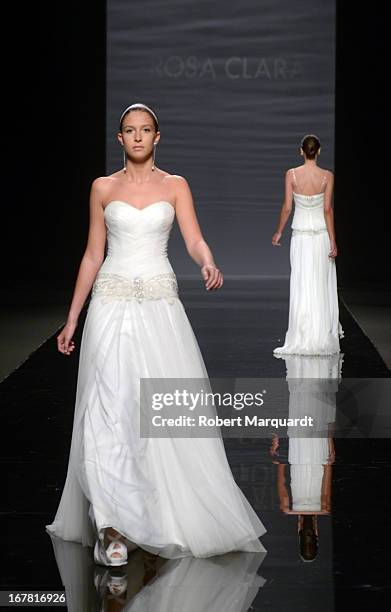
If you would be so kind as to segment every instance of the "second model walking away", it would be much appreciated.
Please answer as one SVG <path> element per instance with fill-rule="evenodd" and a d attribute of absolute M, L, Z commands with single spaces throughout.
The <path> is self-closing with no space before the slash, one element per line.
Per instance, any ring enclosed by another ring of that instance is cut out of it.
<path fill-rule="evenodd" d="M 343 331 L 339 319 L 336 265 L 337 248 L 335 236 L 333 202 L 334 175 L 331 171 L 320 168 L 317 163 L 317 158 L 320 152 L 320 140 L 316 135 L 308 134 L 301 141 L 300 153 L 304 158 L 304 164 L 300 167 L 288 169 L 285 176 L 285 197 L 280 216 L 277 232 L 273 235 L 272 242 L 273 246 L 279 246 L 282 233 L 292 211 L 292 199 L 295 205 L 290 248 L 290 261 L 291 265 L 290 288 L 289 321 L 284 344 L 274 349 L 274 356 L 289 354 L 310 355 L 328 355 L 340 352 L 339 339 L 343 337 Z"/>

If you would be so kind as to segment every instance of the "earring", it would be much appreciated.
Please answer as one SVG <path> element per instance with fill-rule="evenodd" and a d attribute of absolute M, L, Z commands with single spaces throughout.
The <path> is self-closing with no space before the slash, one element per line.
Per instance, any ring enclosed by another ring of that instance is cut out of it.
<path fill-rule="evenodd" d="M 123 148 L 123 165 L 124 163 L 123 171 L 126 172 L 126 155 L 124 145 Z"/>
<path fill-rule="evenodd" d="M 153 156 L 152 171 L 156 170 L 155 169 L 155 156 L 157 143 L 155 142 L 154 141 Z"/>

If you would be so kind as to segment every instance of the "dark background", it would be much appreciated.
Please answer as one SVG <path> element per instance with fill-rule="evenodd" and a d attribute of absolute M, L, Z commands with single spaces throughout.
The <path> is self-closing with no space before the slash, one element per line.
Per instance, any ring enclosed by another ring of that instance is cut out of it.
<path fill-rule="evenodd" d="M 7 123 L 12 130 L 10 142 L 15 148 L 11 160 L 11 197 L 4 198 L 3 221 L 5 287 L 19 287 L 28 291 L 30 284 L 44 288 L 72 288 L 87 238 L 88 220 L 88 198 L 91 178 L 105 173 L 106 153 L 106 7 L 103 1 L 87 2 L 81 4 L 71 3 L 41 7 L 41 13 L 24 11 L 17 19 L 17 49 L 22 53 L 17 60 L 9 63 L 12 84 L 9 89 L 15 102 Z M 388 227 L 383 219 L 388 211 L 387 173 L 386 164 L 387 153 L 384 79 L 387 67 L 384 48 L 386 21 L 384 3 L 376 3 L 376 11 L 356 11 L 352 3 L 339 1 L 337 5 L 336 41 L 335 160 L 336 190 L 335 195 L 337 239 L 340 253 L 337 261 L 339 285 L 347 286 L 364 282 L 377 284 L 385 281 L 388 256 Z"/>

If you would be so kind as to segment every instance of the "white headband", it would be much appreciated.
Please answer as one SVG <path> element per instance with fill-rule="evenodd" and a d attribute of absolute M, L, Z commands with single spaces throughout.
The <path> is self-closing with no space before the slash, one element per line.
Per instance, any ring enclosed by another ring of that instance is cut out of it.
<path fill-rule="evenodd" d="M 152 115 L 155 119 L 158 127 L 159 127 L 159 122 L 157 117 L 154 111 L 146 105 L 142 103 L 134 103 L 126 108 L 123 112 L 120 118 L 120 126 L 124 116 L 130 109 L 135 108 L 142 110 L 144 109 L 151 113 Z"/>

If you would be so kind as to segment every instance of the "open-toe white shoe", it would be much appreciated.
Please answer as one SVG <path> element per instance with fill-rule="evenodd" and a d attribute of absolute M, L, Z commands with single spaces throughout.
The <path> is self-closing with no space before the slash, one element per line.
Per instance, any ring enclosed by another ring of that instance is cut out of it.
<path fill-rule="evenodd" d="M 94 549 L 94 561 L 99 564 L 107 566 L 118 566 L 125 565 L 128 561 L 128 552 L 126 544 L 119 539 L 121 536 L 116 539 L 114 537 L 106 549 L 104 547 L 99 537 L 97 540 Z"/>

